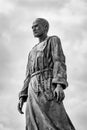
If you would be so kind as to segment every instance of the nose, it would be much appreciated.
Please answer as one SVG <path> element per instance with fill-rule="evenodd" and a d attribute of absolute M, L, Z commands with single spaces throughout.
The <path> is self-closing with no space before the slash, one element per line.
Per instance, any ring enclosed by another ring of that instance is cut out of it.
<path fill-rule="evenodd" d="M 35 30 L 36 27 L 34 26 L 32 26 L 32 30 Z"/>
<path fill-rule="evenodd" d="M 36 28 L 34 27 L 31 29 L 34 31 L 36 31 Z"/>
<path fill-rule="evenodd" d="M 34 33 L 36 32 L 36 28 L 34 26 L 32 29 Z"/>

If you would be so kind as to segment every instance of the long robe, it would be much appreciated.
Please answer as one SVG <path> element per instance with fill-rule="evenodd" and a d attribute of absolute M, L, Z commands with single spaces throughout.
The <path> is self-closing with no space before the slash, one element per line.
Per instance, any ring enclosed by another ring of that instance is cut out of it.
<path fill-rule="evenodd" d="M 50 36 L 52 37 L 47 37 L 43 42 L 39 43 L 33 47 L 29 54 L 28 59 L 26 74 L 26 78 L 24 82 L 24 85 L 20 93 L 19 94 L 19 99 L 22 98 L 26 101 L 26 130 L 75 130 L 75 129 L 71 121 L 66 112 L 62 101 L 60 104 L 56 101 L 56 100 L 53 94 L 54 89 L 55 91 L 56 84 L 61 84 L 64 90 L 68 85 L 67 80 L 67 71 L 65 61 L 65 57 L 62 48 L 60 40 L 57 36 Z"/>

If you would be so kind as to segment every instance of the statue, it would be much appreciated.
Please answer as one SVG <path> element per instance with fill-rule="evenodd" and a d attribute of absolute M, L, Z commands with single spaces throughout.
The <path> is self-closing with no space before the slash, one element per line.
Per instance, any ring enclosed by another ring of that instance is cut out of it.
<path fill-rule="evenodd" d="M 33 23 L 32 28 L 34 36 L 35 37 L 39 39 L 39 43 L 34 46 L 30 52 L 28 57 L 28 61 L 26 71 L 26 78 L 24 81 L 24 85 L 22 89 L 19 94 L 19 98 L 18 109 L 21 114 L 23 114 L 22 110 L 24 102 L 26 102 L 26 130 L 75 130 L 75 129 L 68 115 L 65 110 L 63 103 L 64 97 L 65 99 L 64 88 L 65 90 L 68 85 L 67 80 L 67 74 L 66 69 L 65 58 L 59 37 L 55 36 L 48 36 L 47 34 L 49 29 L 49 25 L 48 21 L 42 18 L 37 18 Z"/>

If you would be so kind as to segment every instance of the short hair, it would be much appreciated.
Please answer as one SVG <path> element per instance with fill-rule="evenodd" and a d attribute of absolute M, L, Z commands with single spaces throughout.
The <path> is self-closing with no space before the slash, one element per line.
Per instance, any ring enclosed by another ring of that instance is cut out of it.
<path fill-rule="evenodd" d="M 49 29 L 49 23 L 46 19 L 42 18 L 36 18 L 35 22 L 36 21 L 37 21 L 43 25 L 45 27 L 47 27 L 47 31 L 46 29 L 47 33 Z"/>

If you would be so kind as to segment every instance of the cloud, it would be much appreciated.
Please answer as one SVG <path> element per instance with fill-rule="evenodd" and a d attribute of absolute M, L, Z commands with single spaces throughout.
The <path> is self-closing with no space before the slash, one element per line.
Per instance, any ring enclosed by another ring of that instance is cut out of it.
<path fill-rule="evenodd" d="M 81 130 L 82 129 L 86 130 L 87 126 L 86 125 L 87 116 L 85 113 L 87 105 L 86 99 L 87 100 L 86 92 L 87 88 L 86 85 L 87 81 L 86 76 L 87 78 L 87 73 L 86 69 L 87 63 L 86 58 L 87 60 L 87 44 L 86 46 L 87 38 L 87 7 L 87 2 L 84 0 L 76 0 L 78 1 L 72 0 L 60 0 L 62 1 L 55 0 L 43 1 L 39 0 L 33 1 L 35 0 L 1 0 L 0 3 L 0 59 L 0 74 L 1 72 L 0 81 L 0 101 L 2 105 L 0 107 L 0 122 L 1 122 L 0 126 L 1 130 L 15 130 L 24 129 L 24 117 L 18 115 L 17 108 L 16 109 L 18 98 L 18 93 L 23 85 L 23 81 L 25 76 L 25 68 L 27 61 L 27 56 L 32 47 L 38 42 L 34 37 L 33 37 L 31 28 L 32 22 L 36 17 L 43 17 L 47 19 L 50 23 L 50 27 L 49 34 L 53 35 L 57 35 L 61 38 L 62 44 L 66 58 L 68 74 L 69 87 L 65 90 L 66 95 L 65 104 L 66 109 L 68 112 L 70 116 L 72 121 L 75 125 L 77 129 Z"/>
<path fill-rule="evenodd" d="M 37 0 L 38 1 L 30 0 L 31 1 L 25 0 L 26 1 L 22 0 L 19 0 L 18 2 L 19 6 L 26 7 L 27 7 L 31 9 L 32 7 L 38 10 L 42 9 L 41 8 L 42 6 L 44 10 L 48 8 L 49 9 L 54 9 L 54 7 L 58 9 L 59 9 L 65 5 L 69 0 L 60 0 L 62 1 L 52 0 L 45 1 Z M 34 11 L 33 9 L 32 12 Z M 42 10 L 41 12 L 43 12 Z"/>
<path fill-rule="evenodd" d="M 0 124 L 0 129 L 3 130 L 12 130 L 14 129 L 7 128 L 2 125 L 4 124 Z"/>
<path fill-rule="evenodd" d="M 15 92 L 13 94 L 12 91 L 10 93 L 6 92 L 8 93 L 3 92 L 4 96 L 2 95 L 0 95 L 0 100 L 1 104 L 0 109 L 0 126 L 1 130 L 17 130 L 22 129 L 20 130 L 24 129 L 24 122 L 25 124 L 24 120 L 24 116 L 19 114 L 17 110 L 17 102 L 18 104 L 17 95 L 17 90 L 16 93 L 14 89 L 13 91 Z M 16 85 L 15 87 L 17 87 Z"/>
<path fill-rule="evenodd" d="M 80 83 L 78 84 L 70 84 L 69 88 L 67 88 L 66 92 L 65 90 L 66 98 L 64 102 L 66 110 L 68 113 L 76 129 L 79 129 L 77 128 L 81 129 L 83 128 L 85 130 L 87 126 L 86 120 L 87 120 L 86 108 L 87 106 L 87 97 L 86 90 L 87 92 L 86 83 L 85 85 Z"/>
<path fill-rule="evenodd" d="M 13 3 L 12 3 L 8 0 L 0 0 L 0 13 L 7 14 L 9 14 L 14 8 L 15 7 Z"/>

